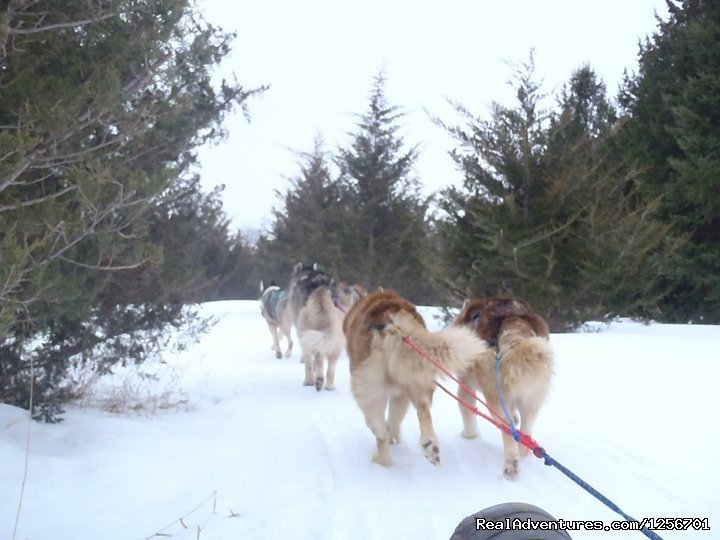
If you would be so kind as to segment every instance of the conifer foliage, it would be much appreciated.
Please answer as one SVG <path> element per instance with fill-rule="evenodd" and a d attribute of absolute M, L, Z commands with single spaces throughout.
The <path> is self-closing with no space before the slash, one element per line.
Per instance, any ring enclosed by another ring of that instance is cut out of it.
<path fill-rule="evenodd" d="M 464 126 L 445 126 L 459 143 L 452 154 L 464 175 L 463 187 L 446 189 L 440 201 L 445 214 L 439 228 L 446 255 L 445 272 L 453 289 L 466 296 L 504 294 L 526 297 L 557 329 L 571 327 L 588 319 L 603 319 L 617 313 L 636 315 L 652 307 L 661 292 L 659 282 L 664 270 L 666 230 L 651 217 L 657 203 L 639 205 L 630 187 L 633 171 L 611 156 L 604 141 L 616 118 L 612 107 L 605 96 L 605 88 L 588 65 L 578 69 L 560 94 L 556 110 L 543 110 L 544 96 L 535 77 L 532 54 L 529 61 L 516 67 L 512 83 L 517 99 L 513 107 L 494 104 L 489 119 L 477 118 L 459 104 L 455 108 L 465 120 Z"/>
<path fill-rule="evenodd" d="M 231 37 L 202 21 L 189 0 L 14 0 L 0 5 L 0 351 L 0 401 L 28 408 L 32 364 L 34 368 L 36 415 L 53 421 L 74 392 L 67 375 L 72 366 L 88 365 L 105 372 L 118 362 L 140 362 L 162 343 L 167 325 L 181 326 L 191 320 L 183 304 L 192 300 L 202 268 L 189 256 L 199 224 L 222 231 L 222 220 L 212 195 L 201 196 L 190 169 L 195 161 L 195 148 L 219 136 L 223 114 L 256 92 L 232 83 L 212 84 L 210 70 L 228 53 Z"/>
<path fill-rule="evenodd" d="M 335 273 L 339 270 L 336 264 L 342 257 L 341 249 L 342 241 L 340 235 L 344 222 L 346 209 L 342 200 L 342 192 L 329 153 L 325 150 L 322 138 L 317 136 L 312 151 L 298 154 L 298 165 L 300 172 L 290 180 L 290 188 L 284 193 L 277 193 L 282 205 L 273 211 L 274 222 L 271 235 L 262 235 L 258 242 L 258 251 L 266 282 L 273 280 L 283 285 L 296 261 L 320 262 L 327 271 Z"/>
<path fill-rule="evenodd" d="M 294 260 L 317 261 L 327 270 L 346 279 L 363 283 L 368 287 L 382 286 L 395 288 L 411 299 L 427 301 L 432 300 L 434 292 L 426 267 L 428 239 L 426 225 L 428 202 L 421 197 L 419 181 L 413 172 L 418 150 L 414 147 L 407 148 L 399 132 L 403 111 L 388 102 L 385 93 L 385 77 L 381 74 L 374 79 L 366 112 L 360 115 L 355 130 L 349 134 L 350 142 L 331 156 L 318 141 L 310 154 L 301 154 L 300 174 L 292 179 L 286 193 L 280 195 L 282 203 L 274 213 L 275 220 L 268 234 L 260 239 L 259 250 L 266 274 L 282 281 L 288 274 Z"/>
<path fill-rule="evenodd" d="M 627 78 L 621 100 L 628 118 L 622 130 L 622 148 L 628 159 L 635 160 L 643 171 L 637 181 L 644 198 L 661 197 L 659 217 L 689 239 L 673 260 L 670 292 L 660 302 L 663 319 L 673 321 L 720 322 L 720 5 L 717 1 L 697 0 L 668 0 L 669 19 L 659 22 L 657 32 L 641 46 L 638 75 Z"/>
<path fill-rule="evenodd" d="M 419 153 L 416 147 L 407 148 L 401 133 L 402 110 L 388 101 L 385 90 L 386 80 L 381 72 L 374 78 L 367 111 L 360 116 L 355 132 L 350 134 L 350 144 L 338 151 L 336 162 L 340 170 L 340 180 L 348 210 L 342 248 L 345 257 L 344 268 L 357 279 L 371 287 L 382 286 L 393 288 L 415 301 L 427 300 L 431 290 L 424 266 L 428 246 L 425 222 L 428 205 L 420 193 L 420 183 L 413 170 Z"/>

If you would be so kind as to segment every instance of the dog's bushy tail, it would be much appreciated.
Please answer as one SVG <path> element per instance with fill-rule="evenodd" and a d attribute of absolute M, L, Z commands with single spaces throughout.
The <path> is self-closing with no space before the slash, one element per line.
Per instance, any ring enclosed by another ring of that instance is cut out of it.
<path fill-rule="evenodd" d="M 314 290 L 302 310 L 297 323 L 298 336 L 303 350 L 324 355 L 337 354 L 345 347 L 345 340 L 342 328 L 343 315 L 333 303 L 330 290 L 325 287 Z"/>
<path fill-rule="evenodd" d="M 486 343 L 480 339 L 469 329 L 462 327 L 449 327 L 436 332 L 428 332 L 417 339 L 417 345 L 452 373 L 457 374 L 468 370 L 483 354 L 487 353 L 489 349 Z"/>
<path fill-rule="evenodd" d="M 545 377 L 549 378 L 553 371 L 554 357 L 552 349 L 546 339 L 541 337 L 533 336 L 520 341 L 503 354 L 503 377 L 510 379 L 530 378 L 536 380 L 540 377 Z"/>
<path fill-rule="evenodd" d="M 425 353 L 430 356 L 450 372 L 456 374 L 466 371 L 483 355 L 489 351 L 487 344 L 474 334 L 473 330 L 460 326 L 451 326 L 436 332 L 429 331 L 423 326 L 407 318 L 397 325 L 400 335 L 409 337 L 416 346 Z M 423 357 L 422 362 L 430 362 Z"/>

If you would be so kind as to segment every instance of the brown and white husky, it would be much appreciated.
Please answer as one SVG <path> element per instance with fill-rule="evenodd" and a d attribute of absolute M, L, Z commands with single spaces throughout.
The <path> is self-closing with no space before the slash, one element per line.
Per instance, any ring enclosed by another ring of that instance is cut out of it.
<path fill-rule="evenodd" d="M 380 290 L 361 298 L 346 315 L 343 328 L 347 341 L 347 350 L 350 361 L 351 386 L 354 397 L 364 416 L 366 424 L 376 438 L 377 450 L 372 459 L 384 467 L 392 464 L 389 445 L 400 441 L 400 426 L 411 402 L 417 412 L 421 435 L 420 443 L 425 457 L 432 465 L 440 462 L 440 446 L 432 423 L 431 406 L 439 369 L 409 346 L 402 338 L 407 337 L 451 372 L 459 372 L 469 370 L 476 358 L 488 351 L 487 345 L 468 328 L 452 326 L 438 332 L 428 331 L 422 317 L 411 303 L 390 290 Z"/>
<path fill-rule="evenodd" d="M 454 324 L 460 327 L 471 329 L 491 347 L 488 352 L 478 357 L 471 367 L 461 374 L 460 380 L 473 390 L 480 390 L 490 408 L 505 420 L 501 403 L 497 384 L 496 365 L 496 354 L 500 357 L 500 382 L 506 407 L 514 422 L 519 422 L 518 429 L 531 436 L 534 423 L 541 407 L 547 396 L 553 372 L 553 353 L 548 342 L 549 330 L 545 321 L 523 300 L 501 296 L 494 296 L 466 301 Z M 504 458 L 503 473 L 506 478 L 513 479 L 518 475 L 520 451 L 524 456 L 529 452 L 524 446 L 519 452 L 518 445 L 511 436 L 503 432 Z M 467 438 L 477 438 L 476 416 L 461 405 L 460 409 L 464 426 L 462 435 Z M 472 401 L 472 397 L 461 386 L 457 394 L 463 399 Z"/>

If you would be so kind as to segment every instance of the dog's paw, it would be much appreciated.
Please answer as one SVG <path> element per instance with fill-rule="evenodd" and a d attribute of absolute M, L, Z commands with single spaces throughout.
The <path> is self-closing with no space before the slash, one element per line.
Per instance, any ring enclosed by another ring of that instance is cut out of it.
<path fill-rule="evenodd" d="M 303 382 L 303 386 L 312 386 L 316 383 L 315 382 L 311 380 L 311 381 L 306 380 Z"/>
<path fill-rule="evenodd" d="M 511 480 L 516 480 L 519 470 L 519 460 L 515 458 L 515 459 L 506 460 L 504 466 L 503 471 L 503 475 L 506 479 Z"/>
<path fill-rule="evenodd" d="M 324 388 L 325 388 L 326 391 L 333 391 L 335 388 L 335 384 L 327 383 Z"/>
<path fill-rule="evenodd" d="M 322 377 L 317 377 L 314 384 L 317 391 L 319 391 L 322 389 L 324 382 L 324 378 Z"/>
<path fill-rule="evenodd" d="M 292 354 L 292 350 L 287 350 L 284 355 L 284 356 L 286 359 L 291 357 Z M 302 363 L 302 360 L 301 361 Z"/>
<path fill-rule="evenodd" d="M 437 441 L 432 439 L 426 439 L 421 441 L 421 446 L 422 446 L 424 455 L 429 462 L 434 465 L 439 465 L 440 461 L 439 446 Z"/>
<path fill-rule="evenodd" d="M 373 455 L 372 461 L 384 467 L 390 467 L 392 464 L 392 460 L 389 453 L 385 454 L 381 454 L 376 452 Z"/>
<path fill-rule="evenodd" d="M 281 351 L 277 350 L 275 352 L 276 359 L 281 359 L 282 357 Z"/>
<path fill-rule="evenodd" d="M 461 431 L 461 436 L 466 439 L 474 439 L 478 437 L 478 434 L 477 429 L 470 429 L 466 428 Z"/>

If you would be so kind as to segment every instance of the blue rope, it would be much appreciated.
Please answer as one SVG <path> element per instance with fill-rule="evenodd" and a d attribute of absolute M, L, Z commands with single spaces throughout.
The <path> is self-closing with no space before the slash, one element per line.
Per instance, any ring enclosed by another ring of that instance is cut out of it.
<path fill-rule="evenodd" d="M 495 374 L 497 390 L 498 390 L 499 400 L 504 413 L 509 424 L 512 436 L 516 442 L 520 440 L 520 435 L 516 427 L 512 417 L 506 405 L 503 393 L 503 387 L 501 381 L 501 365 L 502 357 L 499 352 L 499 345 L 496 346 L 495 363 Z"/>
<path fill-rule="evenodd" d="M 601 493 L 564 466 L 548 455 L 546 451 L 541 448 L 541 454 L 546 465 L 550 466 L 554 466 L 569 478 L 608 507 L 629 521 L 635 522 L 639 521 L 627 514 L 614 503 Z M 662 540 L 662 538 L 654 532 L 646 527 L 644 527 L 639 531 L 652 540 Z"/>
<path fill-rule="evenodd" d="M 542 457 L 546 465 L 555 467 L 582 488 L 608 507 L 623 517 L 628 521 L 635 522 L 639 521 L 627 514 L 609 499 L 574 473 L 547 454 L 543 447 L 538 447 L 534 452 L 538 457 Z M 501 382 L 501 365 L 502 357 L 499 352 L 499 345 L 496 345 L 495 366 L 496 383 L 500 403 L 509 424 L 512 436 L 515 441 L 520 441 L 520 435 L 515 425 L 512 417 L 506 405 Z M 653 540 L 663 540 L 660 536 L 645 526 L 640 531 L 647 537 Z"/>

